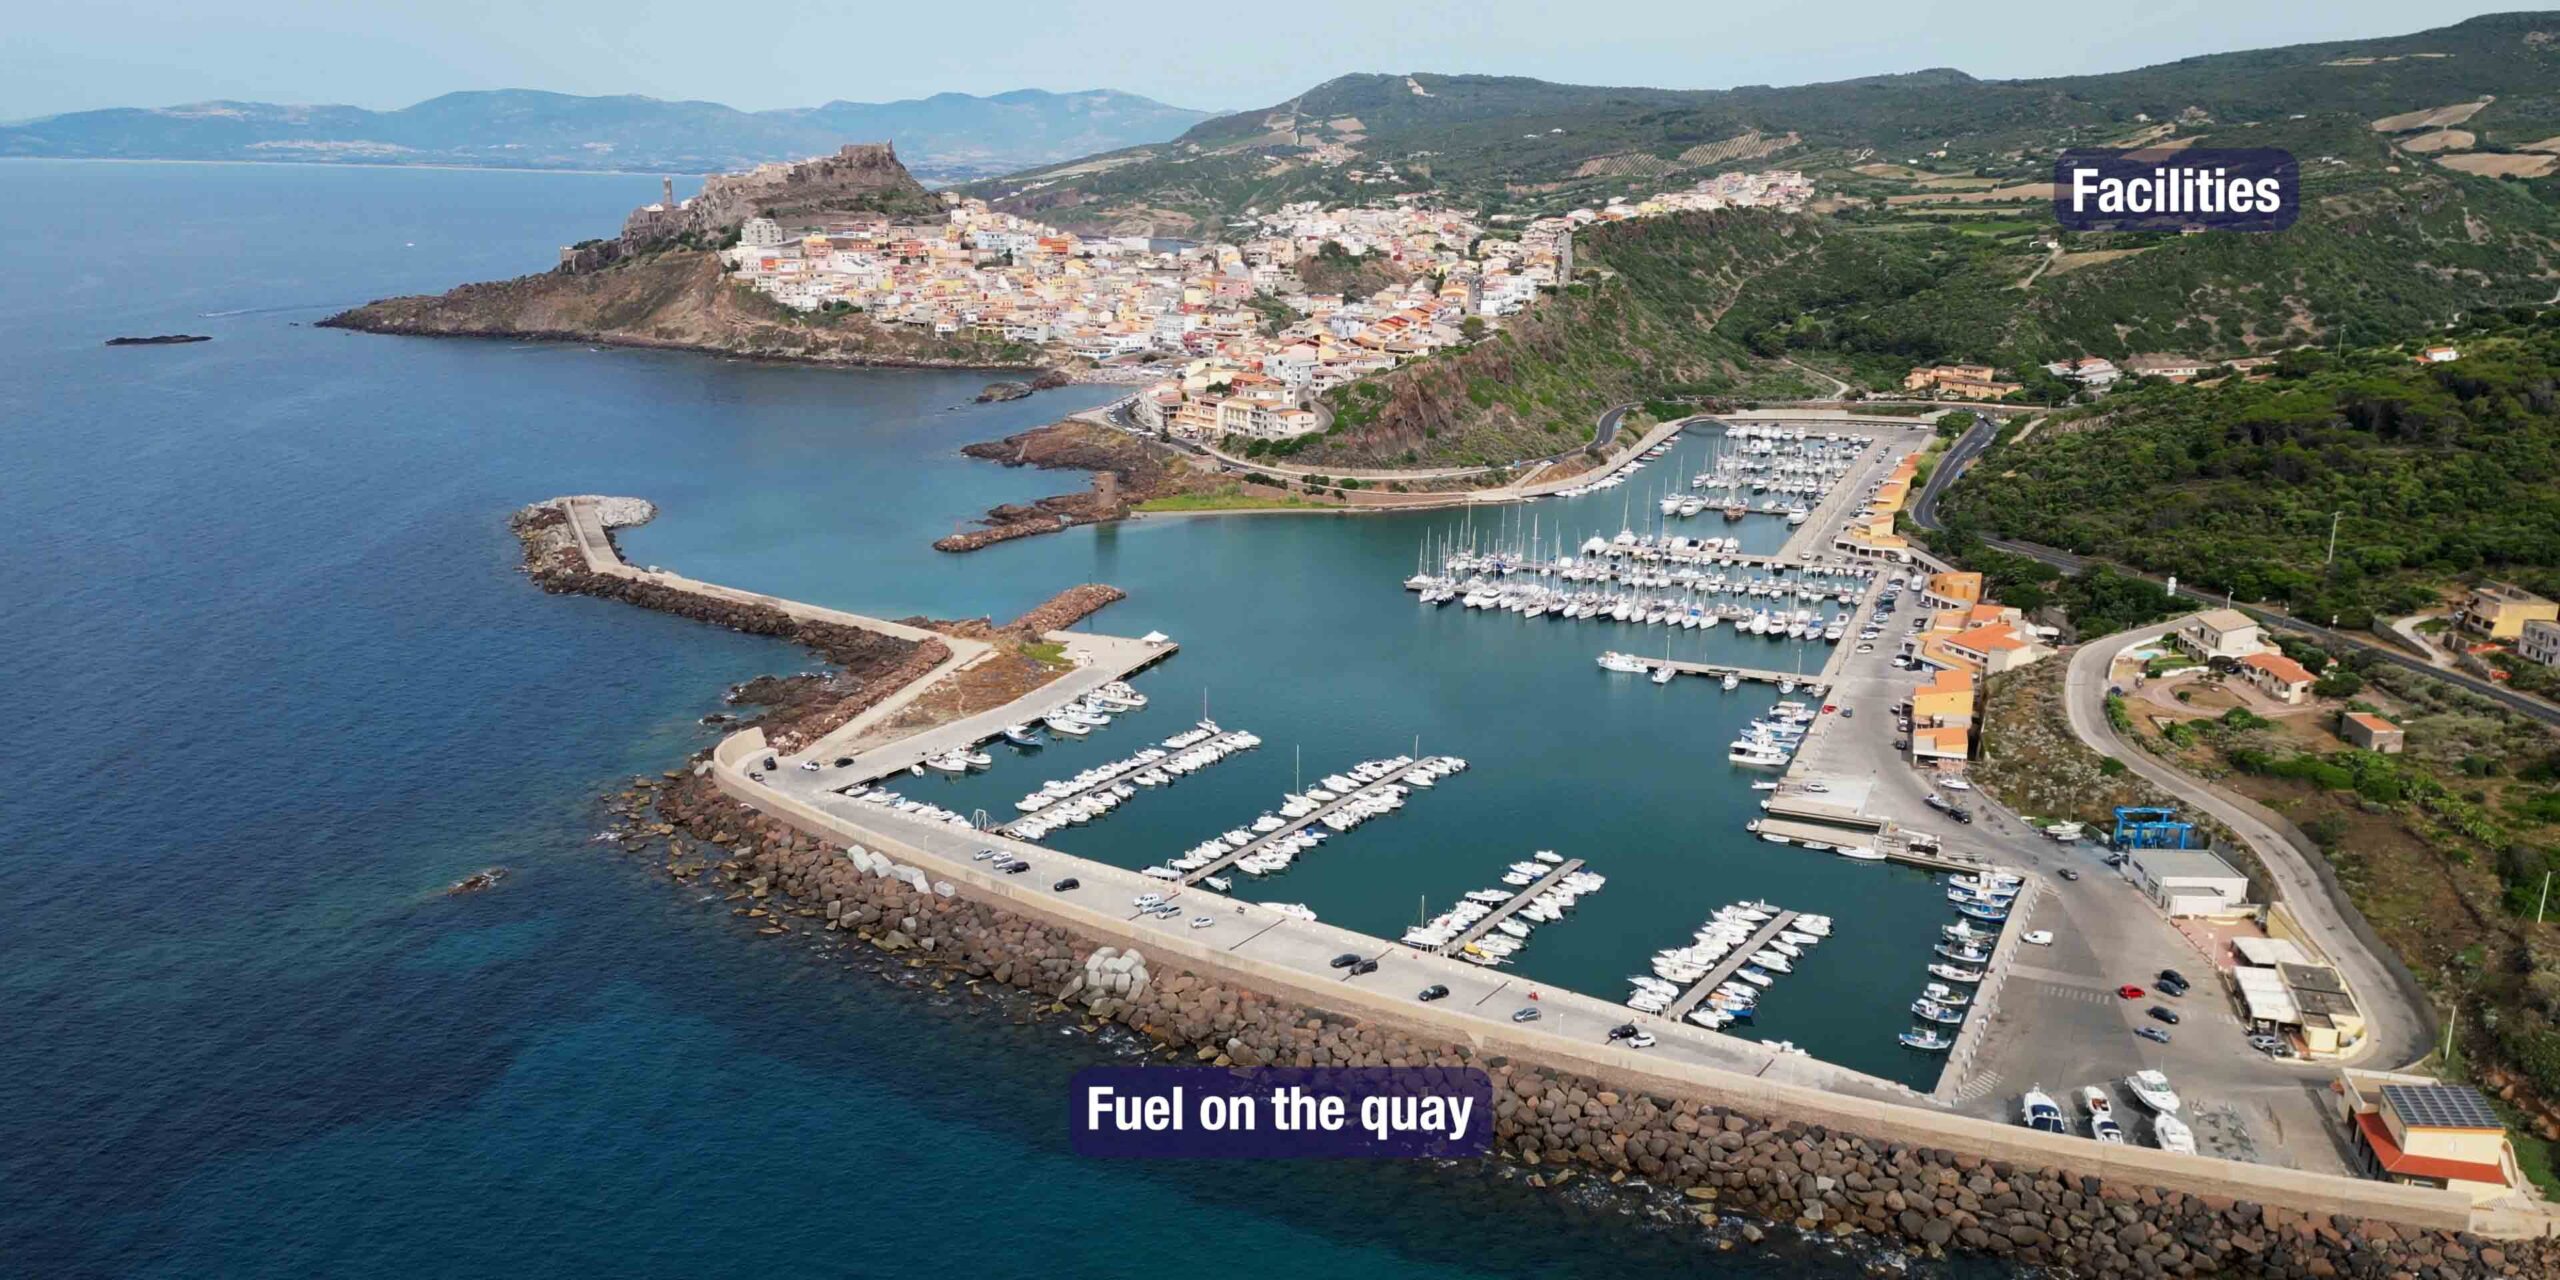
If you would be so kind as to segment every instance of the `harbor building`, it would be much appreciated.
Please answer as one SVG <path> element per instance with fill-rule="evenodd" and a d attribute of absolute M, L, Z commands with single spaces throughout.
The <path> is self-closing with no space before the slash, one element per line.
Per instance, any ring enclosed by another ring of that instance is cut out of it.
<path fill-rule="evenodd" d="M 2197 848 L 2149 847 L 2125 849 L 2124 875 L 2171 918 L 2239 915 L 2247 910 L 2248 878 L 2211 850 Z"/>
<path fill-rule="evenodd" d="M 2453 1190 L 2468 1194 L 2476 1205 L 2531 1195 L 2504 1127 L 2484 1095 L 2469 1086 L 2443 1083 L 2426 1077 L 2342 1069 L 2332 1089 L 2349 1141 L 2366 1176 L 2403 1184 Z"/>

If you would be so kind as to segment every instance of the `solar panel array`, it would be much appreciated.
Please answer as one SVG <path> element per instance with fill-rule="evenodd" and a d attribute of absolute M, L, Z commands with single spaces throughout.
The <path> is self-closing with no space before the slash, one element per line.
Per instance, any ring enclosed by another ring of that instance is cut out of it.
<path fill-rule="evenodd" d="M 2383 1085 L 2382 1096 L 2407 1123 L 2420 1126 L 2462 1128 L 2502 1128 L 2501 1122 L 2478 1091 L 2469 1087 L 2444 1085 Z"/>

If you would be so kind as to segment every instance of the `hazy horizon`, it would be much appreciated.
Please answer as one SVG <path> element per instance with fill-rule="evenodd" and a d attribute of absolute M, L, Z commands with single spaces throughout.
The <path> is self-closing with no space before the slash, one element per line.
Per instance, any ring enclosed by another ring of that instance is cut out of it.
<path fill-rule="evenodd" d="M 824 0 L 707 36 L 699 9 L 658 0 L 562 0 L 535 14 L 485 0 L 426 5 L 275 0 L 206 0 L 180 8 L 130 0 L 24 14 L 0 40 L 0 121 L 114 107 L 162 108 L 219 99 L 393 110 L 455 91 L 510 89 L 710 101 L 749 111 L 1038 88 L 1062 92 L 1110 88 L 1208 112 L 1258 108 L 1344 73 L 1409 71 L 1527 76 L 1550 81 L 1693 89 L 1809 83 L 1948 66 L 1991 80 L 2119 71 L 2212 52 L 2405 34 L 2512 7 L 2468 3 L 2424 15 L 2367 0 L 2232 8 L 2185 0 L 2111 13 L 2104 28 L 2057 24 L 2052 6 L 2001 0 L 1962 5 L 1836 0 L 1783 21 L 1750 22 L 1673 4 L 1630 4 L 1615 22 L 1563 24 L 1523 0 L 1425 1 L 1392 10 L 1334 0 L 1308 0 L 1287 10 L 1296 27 L 1254 17 L 1236 38 L 1252 57 L 1216 58 L 1215 20 L 1186 5 L 1115 5 L 1093 20 L 1017 0 L 985 0 L 957 25 L 914 10 L 878 13 Z M 827 38 L 837 18 L 857 40 Z M 905 51 L 875 60 L 847 53 Z"/>

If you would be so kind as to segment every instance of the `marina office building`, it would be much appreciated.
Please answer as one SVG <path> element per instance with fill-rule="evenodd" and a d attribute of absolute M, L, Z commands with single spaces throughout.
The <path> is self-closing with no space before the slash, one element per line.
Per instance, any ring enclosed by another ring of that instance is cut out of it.
<path fill-rule="evenodd" d="M 2124 875 L 2170 917 L 2220 917 L 2247 913 L 2248 878 L 2210 849 L 2184 848 L 2132 848 L 2125 850 Z"/>

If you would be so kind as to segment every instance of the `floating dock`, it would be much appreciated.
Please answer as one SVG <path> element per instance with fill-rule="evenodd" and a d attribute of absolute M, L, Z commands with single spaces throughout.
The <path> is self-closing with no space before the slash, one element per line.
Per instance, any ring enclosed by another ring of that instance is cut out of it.
<path fill-rule="evenodd" d="M 1765 947 L 1801 914 L 1791 910 L 1781 910 L 1769 922 L 1721 961 L 1702 979 L 1679 997 L 1661 1016 L 1680 1022 L 1711 993 L 1747 963 L 1751 954 Z"/>
<path fill-rule="evenodd" d="M 1418 757 L 1406 766 L 1387 776 L 1344 794 L 1314 811 L 1260 836 L 1199 869 L 1184 874 L 1180 883 L 1194 886 L 1212 875 L 1221 874 L 1239 860 L 1305 828 L 1362 797 L 1397 786 L 1410 786 L 1402 782 L 1403 775 L 1422 763 L 1438 757 Z"/>
<path fill-rule="evenodd" d="M 1114 785 L 1180 754 L 1181 750 L 1167 748 L 1161 742 L 1150 745 L 1166 754 L 1153 759 L 1124 761 L 1121 767 L 1077 790 L 1057 797 L 1041 809 L 990 828 L 998 834 L 1019 838 L 1017 828 L 1023 823 L 1053 809 Z M 1214 732 L 1212 737 L 1229 731 L 1221 729 Z"/>
<path fill-rule="evenodd" d="M 1519 892 L 1489 915 L 1448 944 L 1437 949 L 1439 954 L 1452 955 L 1478 940 L 1538 896 L 1559 884 L 1568 876 L 1584 867 L 1585 859 L 1569 859 L 1552 869 L 1550 873 Z"/>
<path fill-rule="evenodd" d="M 1777 685 L 1793 684 L 1798 691 L 1819 695 L 1826 693 L 1829 687 L 1823 676 L 1740 667 L 1729 664 L 1708 663 L 1645 657 L 1635 654 L 1626 655 L 1641 662 L 1648 671 L 1667 667 L 1680 674 L 1704 676 L 1719 680 L 1729 674 L 1742 680 Z"/>

